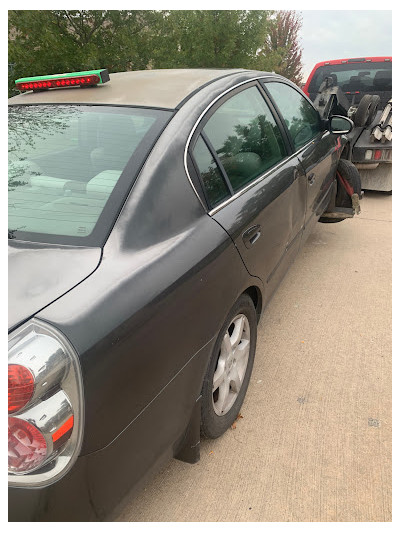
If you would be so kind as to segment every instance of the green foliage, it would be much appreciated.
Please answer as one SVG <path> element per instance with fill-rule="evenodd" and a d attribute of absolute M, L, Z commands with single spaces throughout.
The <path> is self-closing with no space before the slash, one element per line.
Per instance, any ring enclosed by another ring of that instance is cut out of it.
<path fill-rule="evenodd" d="M 22 77 L 105 68 L 112 72 L 153 68 L 241 68 L 279 71 L 284 61 L 288 61 L 288 43 L 266 48 L 270 33 L 276 30 L 276 18 L 273 11 L 248 10 L 177 10 L 173 11 L 135 10 L 10 10 L 9 15 L 9 93 L 15 95 L 14 80 Z"/>
<path fill-rule="evenodd" d="M 111 72 L 142 69 L 146 68 L 151 58 L 150 53 L 149 29 L 160 15 L 150 11 L 38 11 L 9 11 L 9 62 L 13 67 L 13 80 L 22 77 L 105 68 Z"/>
<path fill-rule="evenodd" d="M 154 51 L 153 68 L 253 68 L 255 63 L 257 51 L 263 43 L 266 36 L 267 22 L 273 11 L 250 11 L 208 10 L 180 11 L 163 11 L 159 36 L 161 37 L 159 45 Z"/>

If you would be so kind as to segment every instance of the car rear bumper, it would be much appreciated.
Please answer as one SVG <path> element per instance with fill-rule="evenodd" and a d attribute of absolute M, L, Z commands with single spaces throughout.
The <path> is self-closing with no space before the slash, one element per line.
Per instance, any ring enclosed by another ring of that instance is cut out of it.
<path fill-rule="evenodd" d="M 95 452 L 79 457 L 69 472 L 59 481 L 47 487 L 41 488 L 9 488 L 9 521 L 90 521 L 109 520 L 123 504 L 124 498 L 132 492 L 140 490 L 157 471 L 172 457 L 179 457 L 183 436 L 192 416 L 200 391 L 202 380 L 215 338 L 213 338 L 199 351 L 168 385 L 124 431 L 107 446 Z"/>
<path fill-rule="evenodd" d="M 87 457 L 79 457 L 71 471 L 58 482 L 43 488 L 9 488 L 8 497 L 9 514 L 8 518 L 10 522 L 29 521 L 82 521 L 99 520 L 93 508 L 89 492 L 87 476 Z"/>

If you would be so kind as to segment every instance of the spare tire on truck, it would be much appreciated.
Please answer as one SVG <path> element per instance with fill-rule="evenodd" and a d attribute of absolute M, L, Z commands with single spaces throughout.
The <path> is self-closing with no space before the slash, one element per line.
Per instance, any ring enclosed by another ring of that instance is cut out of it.
<path fill-rule="evenodd" d="M 344 159 L 340 159 L 338 165 L 336 173 L 337 191 L 335 201 L 335 207 L 353 208 L 352 195 L 356 193 L 360 199 L 361 197 L 361 181 L 359 172 L 355 165 L 349 161 Z M 319 220 L 320 222 L 327 223 L 336 223 L 344 220 L 346 218 L 333 218 L 325 217 L 322 215 Z"/>
<path fill-rule="evenodd" d="M 372 95 L 371 106 L 370 106 L 368 119 L 366 123 L 366 127 L 372 124 L 376 116 L 380 102 L 380 98 L 379 95 Z"/>
<path fill-rule="evenodd" d="M 367 94 L 363 96 L 360 102 L 353 118 L 354 123 L 356 127 L 365 127 L 370 116 L 371 108 L 373 102 L 372 95 Z"/>

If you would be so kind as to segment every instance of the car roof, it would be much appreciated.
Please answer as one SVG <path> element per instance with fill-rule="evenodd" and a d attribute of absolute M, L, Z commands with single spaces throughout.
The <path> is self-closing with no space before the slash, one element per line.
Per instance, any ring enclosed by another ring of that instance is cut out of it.
<path fill-rule="evenodd" d="M 121 105 L 155 107 L 159 108 L 174 109 L 184 100 L 197 90 L 215 80 L 225 77 L 246 72 L 244 69 L 156 69 L 152 70 L 133 71 L 110 74 L 110 81 L 95 87 L 83 88 L 72 87 L 60 89 L 51 89 L 44 91 L 22 93 L 9 99 L 9 104 L 35 104 L 54 103 L 61 104 L 65 103 Z"/>

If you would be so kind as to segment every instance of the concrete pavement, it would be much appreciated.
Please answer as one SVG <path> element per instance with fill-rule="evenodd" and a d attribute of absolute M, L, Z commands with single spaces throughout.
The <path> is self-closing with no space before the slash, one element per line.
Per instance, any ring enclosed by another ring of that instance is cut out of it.
<path fill-rule="evenodd" d="M 128 500 L 117 521 L 251 521 L 260 522 L 391 521 L 391 214 L 392 196 L 367 191 L 361 205 L 362 215 L 338 224 L 319 224 L 282 282 L 259 324 L 256 358 L 250 386 L 237 425 L 218 440 L 201 442 L 201 462 L 192 465 L 173 460 L 137 495 Z"/>

